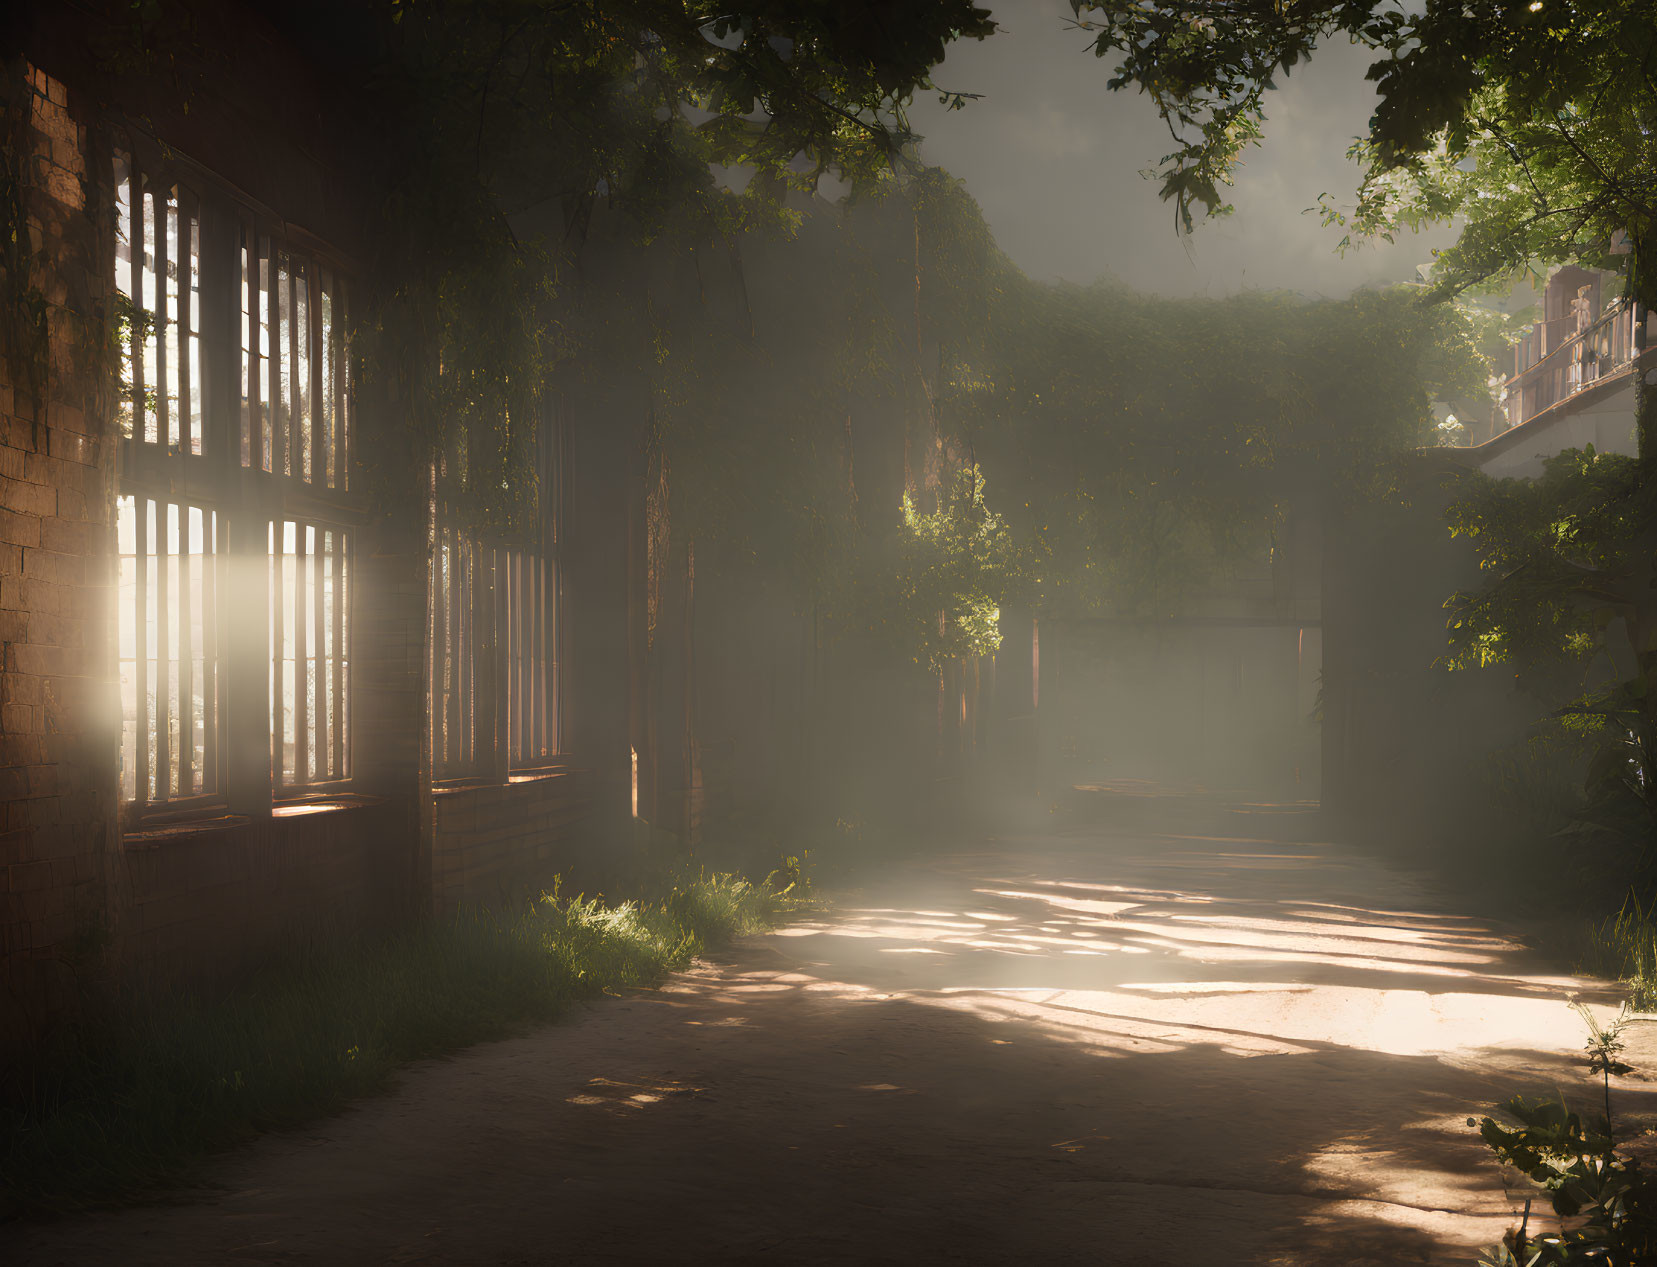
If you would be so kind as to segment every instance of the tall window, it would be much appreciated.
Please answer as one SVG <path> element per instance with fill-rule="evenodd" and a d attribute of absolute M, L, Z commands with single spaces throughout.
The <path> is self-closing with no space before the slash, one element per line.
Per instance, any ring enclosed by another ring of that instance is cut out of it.
<path fill-rule="evenodd" d="M 174 808 L 187 799 L 223 797 L 237 786 L 264 789 L 266 776 L 256 749 L 227 743 L 225 720 L 269 717 L 269 785 L 278 797 L 351 777 L 351 604 L 354 593 L 353 531 L 360 510 L 348 487 L 352 412 L 344 279 L 330 261 L 273 230 L 269 219 L 183 160 L 135 134 L 112 155 L 115 199 L 114 281 L 131 319 L 120 354 L 118 533 L 119 577 L 118 653 L 122 711 L 121 790 L 125 802 Z M 260 549 L 266 554 L 265 619 L 231 619 L 231 593 L 258 595 Z M 268 663 L 267 688 L 234 667 Z"/>
<path fill-rule="evenodd" d="M 540 534 L 547 550 L 485 544 L 448 520 L 439 501 L 433 500 L 434 527 L 429 571 L 430 733 L 433 773 L 435 779 L 498 778 L 513 770 L 542 766 L 558 753 L 557 702 L 558 698 L 556 553 L 550 532 Z M 542 528 L 553 522 L 550 508 L 541 517 Z"/>
<path fill-rule="evenodd" d="M 292 791 L 350 776 L 350 532 L 347 525 L 314 512 L 301 516 L 299 487 L 345 493 L 349 486 L 348 442 L 351 426 L 350 377 L 344 339 L 345 285 L 333 270 L 268 230 L 253 216 L 242 216 L 238 245 L 240 397 L 238 423 L 241 466 L 277 477 L 285 512 L 270 520 L 271 697 L 273 702 L 272 776 L 277 789 Z"/>

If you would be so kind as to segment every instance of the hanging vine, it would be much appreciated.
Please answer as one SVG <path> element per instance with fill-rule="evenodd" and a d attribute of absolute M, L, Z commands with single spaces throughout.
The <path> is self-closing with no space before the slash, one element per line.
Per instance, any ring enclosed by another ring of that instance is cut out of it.
<path fill-rule="evenodd" d="M 33 153 L 30 129 L 33 94 L 29 65 L 20 56 L 6 58 L 0 77 L 0 203 L 0 354 L 37 419 L 42 414 L 49 373 L 49 349 L 46 295 L 36 279 L 42 253 L 30 224 L 29 169 Z"/>

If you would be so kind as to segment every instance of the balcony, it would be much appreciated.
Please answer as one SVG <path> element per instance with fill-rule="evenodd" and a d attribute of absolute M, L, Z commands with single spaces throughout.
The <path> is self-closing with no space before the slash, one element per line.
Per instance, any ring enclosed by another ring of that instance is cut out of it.
<path fill-rule="evenodd" d="M 1633 308 L 1625 299 L 1617 299 L 1588 325 L 1575 313 L 1540 322 L 1514 346 L 1516 373 L 1503 386 L 1502 397 L 1510 428 L 1520 426 L 1588 388 L 1628 374 L 1633 354 Z"/>

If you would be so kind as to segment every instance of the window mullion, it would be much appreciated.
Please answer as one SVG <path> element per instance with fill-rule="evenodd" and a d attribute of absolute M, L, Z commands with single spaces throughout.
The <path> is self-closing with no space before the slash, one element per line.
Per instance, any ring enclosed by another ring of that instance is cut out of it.
<path fill-rule="evenodd" d="M 157 642 L 155 695 L 157 714 L 156 800 L 170 799 L 172 782 L 170 673 L 172 646 L 169 601 L 171 594 L 169 561 L 171 517 L 171 503 L 155 501 L 156 571 L 156 632 Z"/>
<path fill-rule="evenodd" d="M 151 671 L 148 612 L 150 575 L 148 566 L 150 499 L 138 495 L 134 500 L 135 536 L 135 659 L 134 670 L 136 701 L 136 798 L 140 803 L 155 800 L 151 793 L 153 735 L 151 729 L 150 691 Z"/>
<path fill-rule="evenodd" d="M 334 773 L 340 777 L 345 777 L 344 743 L 345 711 L 349 698 L 344 687 L 345 658 L 344 633 L 345 597 L 344 580 L 345 545 L 344 534 L 336 532 L 334 536 L 333 577 L 333 654 L 330 665 L 334 723 L 332 728 Z"/>
<path fill-rule="evenodd" d="M 282 683 L 284 653 L 284 610 L 286 553 L 284 547 L 285 522 L 278 517 L 270 524 L 269 583 L 268 616 L 271 654 L 270 687 L 271 714 L 269 727 L 272 749 L 271 765 L 273 786 L 280 790 L 286 771 L 283 747 L 286 736 L 286 711 Z"/>
<path fill-rule="evenodd" d="M 177 612 L 179 653 L 177 675 L 179 734 L 178 795 L 187 796 L 194 792 L 194 762 L 195 716 L 193 704 L 193 665 L 192 626 L 193 598 L 191 579 L 191 506 L 181 503 L 176 509 L 179 523 L 178 591 L 179 601 Z"/>
<path fill-rule="evenodd" d="M 314 744 L 308 744 L 308 752 L 313 746 L 312 779 L 319 780 L 328 774 L 328 730 L 324 584 L 324 566 L 329 553 L 325 545 L 328 533 L 319 525 L 314 528 L 313 549 L 311 558 L 313 639 L 307 673 L 310 687 Z"/>
<path fill-rule="evenodd" d="M 460 620 L 460 599 L 462 584 L 461 554 L 459 537 L 451 524 L 448 535 L 448 569 L 447 588 L 448 608 L 448 639 L 447 754 L 451 762 L 458 767 L 468 757 L 461 727 L 461 690 L 463 679 L 464 648 Z"/>
<path fill-rule="evenodd" d="M 220 539 L 220 518 L 212 509 L 203 512 L 205 540 L 203 559 L 203 670 L 202 674 L 204 787 L 217 792 L 224 791 L 220 778 L 218 727 L 218 692 L 222 676 L 219 665 L 218 612 L 219 585 L 218 570 L 222 543 Z"/>
<path fill-rule="evenodd" d="M 294 590 L 292 612 L 293 629 L 292 646 L 292 693 L 294 754 L 293 759 L 294 782 L 301 786 L 310 782 L 308 755 L 309 720 L 306 663 L 307 607 L 308 589 L 306 582 L 307 542 L 308 525 L 294 521 Z"/>
<path fill-rule="evenodd" d="M 324 408 L 321 327 L 321 267 L 314 259 L 307 268 L 306 279 L 308 295 L 306 328 L 308 379 L 306 387 L 309 398 L 311 445 L 311 481 L 320 489 L 328 486 L 324 440 Z"/>

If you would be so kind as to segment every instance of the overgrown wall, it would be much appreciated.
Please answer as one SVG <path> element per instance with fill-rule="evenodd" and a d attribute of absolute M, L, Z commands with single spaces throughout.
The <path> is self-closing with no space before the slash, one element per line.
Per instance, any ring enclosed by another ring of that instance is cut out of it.
<path fill-rule="evenodd" d="M 554 877 L 587 870 L 593 863 L 590 839 L 585 836 L 592 812 L 593 774 L 585 769 L 515 775 L 509 783 L 442 788 L 433 796 L 432 899 L 437 914 L 447 913 L 463 905 L 495 905 L 551 887 Z"/>
<path fill-rule="evenodd" d="M 63 84 L 30 67 L 22 95 L 7 102 L 7 133 L 16 145 L 18 188 L 0 189 L 0 196 L 18 196 L 27 215 L 27 236 L 18 253 L 52 261 L 28 270 L 26 289 L 44 302 L 44 344 L 36 344 L 17 310 L 4 315 L 14 332 L 9 356 L 0 361 L 0 814 L 0 1034 L 36 1032 L 73 1007 L 78 969 L 101 945 L 115 847 L 115 706 L 113 629 L 112 448 L 99 416 L 97 355 L 86 347 L 88 332 L 101 328 L 102 264 L 89 188 L 87 123 L 76 114 Z"/>

